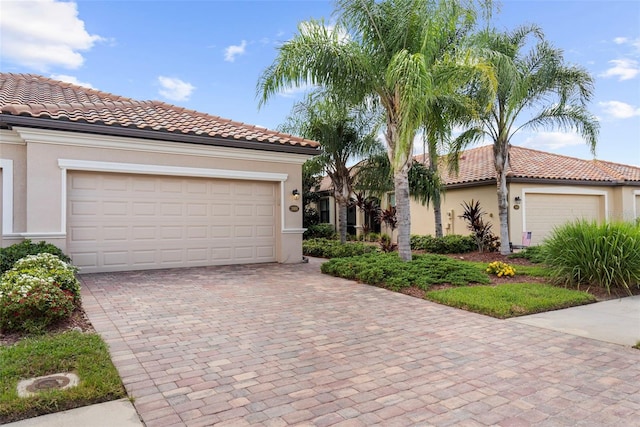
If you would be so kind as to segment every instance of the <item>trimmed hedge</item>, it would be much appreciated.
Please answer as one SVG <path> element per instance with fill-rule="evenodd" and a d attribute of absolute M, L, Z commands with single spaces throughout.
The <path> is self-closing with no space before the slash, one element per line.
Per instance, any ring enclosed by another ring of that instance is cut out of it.
<path fill-rule="evenodd" d="M 308 256 L 326 258 L 331 258 L 348 257 L 377 251 L 377 247 L 375 246 L 359 242 L 348 242 L 343 244 L 336 240 L 331 240 L 323 238 L 316 238 L 318 239 L 304 240 L 303 243 L 303 254 Z"/>
<path fill-rule="evenodd" d="M 310 225 L 304 233 L 302 238 L 306 240 L 313 239 L 321 238 L 328 239 L 337 239 L 337 234 L 333 224 L 323 223 L 321 224 Z"/>
<path fill-rule="evenodd" d="M 12 268 L 16 261 L 30 255 L 36 255 L 42 253 L 49 253 L 55 255 L 63 261 L 67 263 L 71 263 L 71 260 L 67 255 L 63 253 L 61 249 L 54 245 L 43 241 L 35 243 L 28 239 L 5 248 L 0 248 L 0 274 Z"/>
<path fill-rule="evenodd" d="M 438 254 L 450 254 L 471 252 L 477 250 L 476 242 L 472 236 L 452 235 L 447 235 L 439 238 L 428 235 L 412 235 L 410 241 L 412 250 L 425 250 L 426 252 Z"/>

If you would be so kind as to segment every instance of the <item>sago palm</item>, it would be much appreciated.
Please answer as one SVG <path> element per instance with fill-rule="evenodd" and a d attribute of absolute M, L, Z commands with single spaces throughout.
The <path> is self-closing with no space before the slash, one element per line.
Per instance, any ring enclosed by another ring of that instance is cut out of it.
<path fill-rule="evenodd" d="M 500 252 L 507 255 L 510 251 L 509 238 L 507 176 L 509 165 L 509 148 L 512 137 L 518 132 L 525 129 L 534 130 L 551 128 L 577 131 L 584 139 L 594 154 L 599 128 L 596 118 L 587 110 L 586 105 L 593 93 L 594 85 L 593 78 L 583 68 L 565 63 L 562 51 L 553 47 L 545 38 L 538 26 L 520 27 L 510 33 L 485 32 L 480 35 L 479 42 L 484 48 L 484 55 L 492 65 L 498 84 L 496 95 L 490 112 L 482 116 L 457 138 L 456 143 L 460 149 L 487 136 L 493 143 L 494 164 L 496 172 L 500 226 Z M 532 36 L 536 43 L 527 44 Z"/>

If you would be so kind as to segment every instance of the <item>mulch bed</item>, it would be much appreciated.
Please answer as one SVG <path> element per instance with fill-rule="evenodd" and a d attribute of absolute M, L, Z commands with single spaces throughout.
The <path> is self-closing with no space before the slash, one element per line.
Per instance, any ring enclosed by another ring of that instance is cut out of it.
<path fill-rule="evenodd" d="M 75 310 L 70 317 L 59 322 L 47 328 L 46 333 L 53 334 L 74 330 L 89 333 L 96 332 L 86 315 L 82 307 L 81 306 Z M 26 337 L 25 334 L 18 332 L 4 333 L 0 332 L 0 347 L 13 345 L 22 339 Z"/>
<path fill-rule="evenodd" d="M 486 252 L 484 253 L 474 252 L 469 253 L 451 254 L 445 255 L 463 261 L 469 261 L 480 262 L 488 264 L 495 261 L 501 261 L 509 264 L 515 266 L 516 270 L 518 265 L 527 266 L 534 266 L 537 265 L 524 258 L 510 258 L 497 252 Z M 540 277 L 526 277 L 520 276 L 508 277 L 498 277 L 490 274 L 491 286 L 497 286 L 503 284 L 525 282 L 530 283 L 553 284 L 548 278 Z M 614 289 L 610 294 L 604 289 L 597 287 L 585 287 L 578 290 L 585 291 L 593 295 L 598 301 L 602 301 L 630 296 L 625 291 Z M 416 287 L 412 287 L 401 290 L 404 294 L 420 298 L 424 298 L 426 292 Z M 430 286 L 429 291 L 452 288 L 456 286 L 448 284 Z M 640 295 L 640 288 L 636 287 L 631 289 L 632 295 Z M 468 286 L 487 286 L 480 284 L 471 284 Z M 422 251 L 417 251 L 413 253 L 425 253 Z"/>

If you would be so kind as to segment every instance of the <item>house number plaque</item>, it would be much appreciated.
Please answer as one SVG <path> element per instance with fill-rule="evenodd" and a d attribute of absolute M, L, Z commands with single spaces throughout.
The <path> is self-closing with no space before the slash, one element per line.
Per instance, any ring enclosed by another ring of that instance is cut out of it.
<path fill-rule="evenodd" d="M 291 212 L 298 212 L 300 208 L 298 208 L 300 207 L 296 205 L 292 205 L 288 207 Z"/>

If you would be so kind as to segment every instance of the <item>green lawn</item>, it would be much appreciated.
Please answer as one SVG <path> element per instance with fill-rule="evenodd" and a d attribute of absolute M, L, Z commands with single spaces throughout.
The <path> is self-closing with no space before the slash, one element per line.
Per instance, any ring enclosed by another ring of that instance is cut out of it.
<path fill-rule="evenodd" d="M 0 424 L 91 404 L 114 400 L 127 396 L 119 376 L 111 361 L 106 345 L 97 334 L 85 334 L 77 332 L 67 332 L 61 334 L 27 338 L 11 346 L 0 347 Z M 20 380 L 57 373 L 74 372 L 80 377 L 80 384 L 76 387 L 65 390 L 49 391 L 30 398 L 18 398 L 16 387 Z"/>
<path fill-rule="evenodd" d="M 505 318 L 553 310 L 595 302 L 595 297 L 588 293 L 548 285 L 528 283 L 515 283 L 496 286 L 485 286 L 463 287 L 427 292 L 426 298 L 435 302 L 499 318 Z"/>
<path fill-rule="evenodd" d="M 487 263 L 460 260 L 432 254 L 414 255 L 413 260 L 407 263 L 400 260 L 396 254 L 371 253 L 359 256 L 332 259 L 322 265 L 321 269 L 324 273 L 386 288 L 393 291 L 400 291 L 405 288 L 413 286 L 425 291 L 427 299 L 446 305 L 500 318 L 512 317 L 563 308 L 595 302 L 595 297 L 588 293 L 558 287 L 548 284 L 526 283 L 526 277 L 546 278 L 550 276 L 550 271 L 542 265 L 527 266 L 515 265 L 516 275 L 521 283 L 502 284 L 495 286 L 477 286 L 490 284 L 490 276 L 486 273 Z M 430 287 L 437 284 L 455 285 L 454 287 L 435 291 L 429 291 Z"/>

